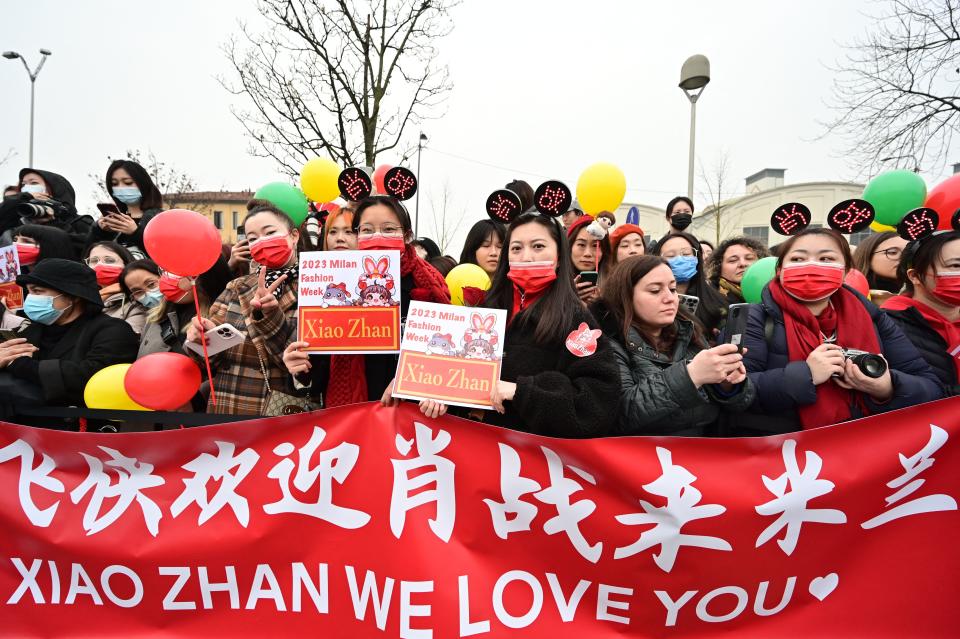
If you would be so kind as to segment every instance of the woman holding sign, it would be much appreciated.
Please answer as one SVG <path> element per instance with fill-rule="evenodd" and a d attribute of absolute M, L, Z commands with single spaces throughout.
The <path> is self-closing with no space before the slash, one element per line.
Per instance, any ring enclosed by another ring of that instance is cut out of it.
<path fill-rule="evenodd" d="M 210 308 L 209 318 L 194 318 L 187 332 L 187 342 L 201 344 L 200 321 L 207 333 L 217 330 L 218 326 L 229 324 L 239 335 L 224 326 L 222 338 L 235 340 L 239 343 L 211 356 L 216 404 L 208 404 L 209 413 L 259 415 L 264 414 L 269 390 L 286 391 L 289 379 L 282 358 L 285 345 L 290 341 L 296 324 L 299 232 L 291 219 L 277 208 L 269 204 L 258 206 L 249 211 L 244 222 L 246 236 L 250 243 L 251 258 L 259 265 L 258 271 L 231 281 Z"/>
<path fill-rule="evenodd" d="M 372 186 L 364 182 L 362 195 L 352 220 L 352 229 L 356 236 L 358 250 L 400 250 L 400 261 L 401 321 L 405 321 L 410 300 L 450 304 L 450 296 L 446 283 L 440 273 L 418 255 L 413 244 L 414 237 L 411 219 L 401 201 L 413 196 L 417 187 L 414 174 L 401 166 L 391 170 L 400 174 L 397 184 L 404 187 L 393 191 L 390 183 L 385 184 L 389 195 L 369 196 Z M 303 349 L 310 345 L 306 342 L 298 341 L 290 344 L 284 352 L 284 364 L 298 385 L 309 386 L 311 397 L 320 400 L 325 407 L 389 398 L 388 388 L 391 384 L 397 367 L 397 355 L 335 355 L 329 358 L 316 356 L 312 359 Z M 353 167 L 343 173 L 356 171 Z"/>
<path fill-rule="evenodd" d="M 847 218 L 834 215 L 837 210 L 845 209 L 848 201 L 836 206 L 827 220 L 832 228 L 808 228 L 811 218 L 808 208 L 796 202 L 783 205 L 774 212 L 771 225 L 777 232 L 790 236 L 780 252 L 774 277 L 763 292 L 761 304 L 752 305 L 744 337 L 746 370 L 758 393 L 752 409 L 760 414 L 743 413 L 735 435 L 768 435 L 828 425 L 939 399 L 944 392 L 933 371 L 893 321 L 856 291 L 844 285 L 844 279 L 853 262 L 848 244 L 836 228 L 852 233 L 861 229 L 840 224 Z M 863 228 L 873 220 L 872 207 L 864 201 L 871 214 L 863 218 Z"/>

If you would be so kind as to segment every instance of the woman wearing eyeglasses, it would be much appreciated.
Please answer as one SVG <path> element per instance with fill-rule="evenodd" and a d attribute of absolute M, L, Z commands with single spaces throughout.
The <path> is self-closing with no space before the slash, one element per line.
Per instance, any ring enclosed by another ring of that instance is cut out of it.
<path fill-rule="evenodd" d="M 652 250 L 652 254 L 664 258 L 673 272 L 676 282 L 676 289 L 681 298 L 681 303 L 689 310 L 694 303 L 697 309 L 692 313 L 700 323 L 708 340 L 712 342 L 722 320 L 727 304 L 719 292 L 709 285 L 700 253 L 700 243 L 693 235 L 683 232 L 672 232 L 660 241 Z M 696 298 L 696 302 L 689 299 Z"/>
<path fill-rule="evenodd" d="M 358 250 L 400 250 L 401 323 L 405 320 L 410 300 L 447 304 L 451 302 L 446 283 L 440 273 L 418 255 L 413 244 L 414 237 L 410 216 L 399 200 L 389 196 L 370 196 L 359 202 L 351 225 L 356 234 Z M 397 366 L 397 356 L 391 355 L 333 356 L 328 365 L 320 363 L 323 358 L 311 358 L 303 349 L 309 345 L 305 342 L 297 341 L 288 345 L 283 356 L 285 367 L 294 377 L 297 384 L 310 387 L 310 396 L 327 407 L 381 399 L 394 376 Z M 431 409 L 439 411 L 439 403 L 432 402 Z"/>
<path fill-rule="evenodd" d="M 146 320 L 146 307 L 134 302 L 122 289 L 119 282 L 121 274 L 125 266 L 134 261 L 132 254 L 124 247 L 111 241 L 93 243 L 84 250 L 83 262 L 95 272 L 105 313 L 109 316 L 124 320 L 129 324 L 136 334 L 140 335 Z"/>
<path fill-rule="evenodd" d="M 897 275 L 897 270 L 903 250 L 906 245 L 907 241 L 899 236 L 894 232 L 881 232 L 872 234 L 865 239 L 856 249 L 853 255 L 853 267 L 858 270 L 867 278 L 873 301 L 878 304 L 891 295 L 899 294 L 905 282 Z"/>

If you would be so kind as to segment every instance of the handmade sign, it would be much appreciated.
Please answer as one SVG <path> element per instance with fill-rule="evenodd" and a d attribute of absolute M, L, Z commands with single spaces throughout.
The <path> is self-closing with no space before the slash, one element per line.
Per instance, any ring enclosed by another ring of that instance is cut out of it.
<path fill-rule="evenodd" d="M 298 309 L 298 339 L 309 343 L 308 352 L 354 353 L 367 354 L 398 352 L 400 345 L 400 252 L 395 250 L 375 250 L 371 251 L 345 251 L 305 252 L 300 254 Z"/>
<path fill-rule="evenodd" d="M 501 429 L 453 417 L 427 419 L 410 402 L 391 409 L 370 402 L 301 415 L 161 432 L 80 434 L 0 423 L 0 634 L 12 637 L 376 637 L 412 639 L 642 638 L 709 639 L 955 637 L 960 623 L 958 472 L 960 468 L 960 397 L 838 425 L 765 438 L 622 437 L 599 439 L 560 439 Z"/>
<path fill-rule="evenodd" d="M 0 247 L 0 301 L 10 311 L 18 310 L 23 308 L 23 289 L 16 283 L 16 279 L 20 272 L 20 266 L 17 251 L 15 245 Z"/>
<path fill-rule="evenodd" d="M 490 396 L 499 378 L 502 355 L 502 339 L 506 326 L 506 311 L 497 309 L 473 309 L 457 306 L 411 301 L 406 321 L 393 394 L 397 397 L 411 399 L 434 399 L 449 404 L 478 408 L 491 408 Z"/>

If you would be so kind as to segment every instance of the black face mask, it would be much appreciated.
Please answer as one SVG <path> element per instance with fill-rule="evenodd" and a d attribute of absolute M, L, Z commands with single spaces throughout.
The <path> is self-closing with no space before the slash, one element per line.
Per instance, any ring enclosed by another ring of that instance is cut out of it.
<path fill-rule="evenodd" d="M 682 213 L 673 215 L 670 220 L 670 225 L 678 230 L 682 231 L 688 227 L 692 222 L 692 215 L 690 214 Z"/>
<path fill-rule="evenodd" d="M 875 290 L 881 290 L 896 294 L 900 292 L 902 286 L 896 279 L 892 279 L 881 276 L 874 273 L 870 273 L 867 278 L 870 289 Z"/>

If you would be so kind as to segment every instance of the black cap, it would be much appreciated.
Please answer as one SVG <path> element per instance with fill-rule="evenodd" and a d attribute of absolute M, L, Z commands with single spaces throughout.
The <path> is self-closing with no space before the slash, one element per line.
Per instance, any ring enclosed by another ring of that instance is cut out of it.
<path fill-rule="evenodd" d="M 102 308 L 103 304 L 100 294 L 94 270 L 81 263 L 69 260 L 57 258 L 48 258 L 38 261 L 28 274 L 17 276 L 17 284 L 21 286 L 32 284 L 47 287 L 68 295 L 84 300 L 94 306 Z"/>

